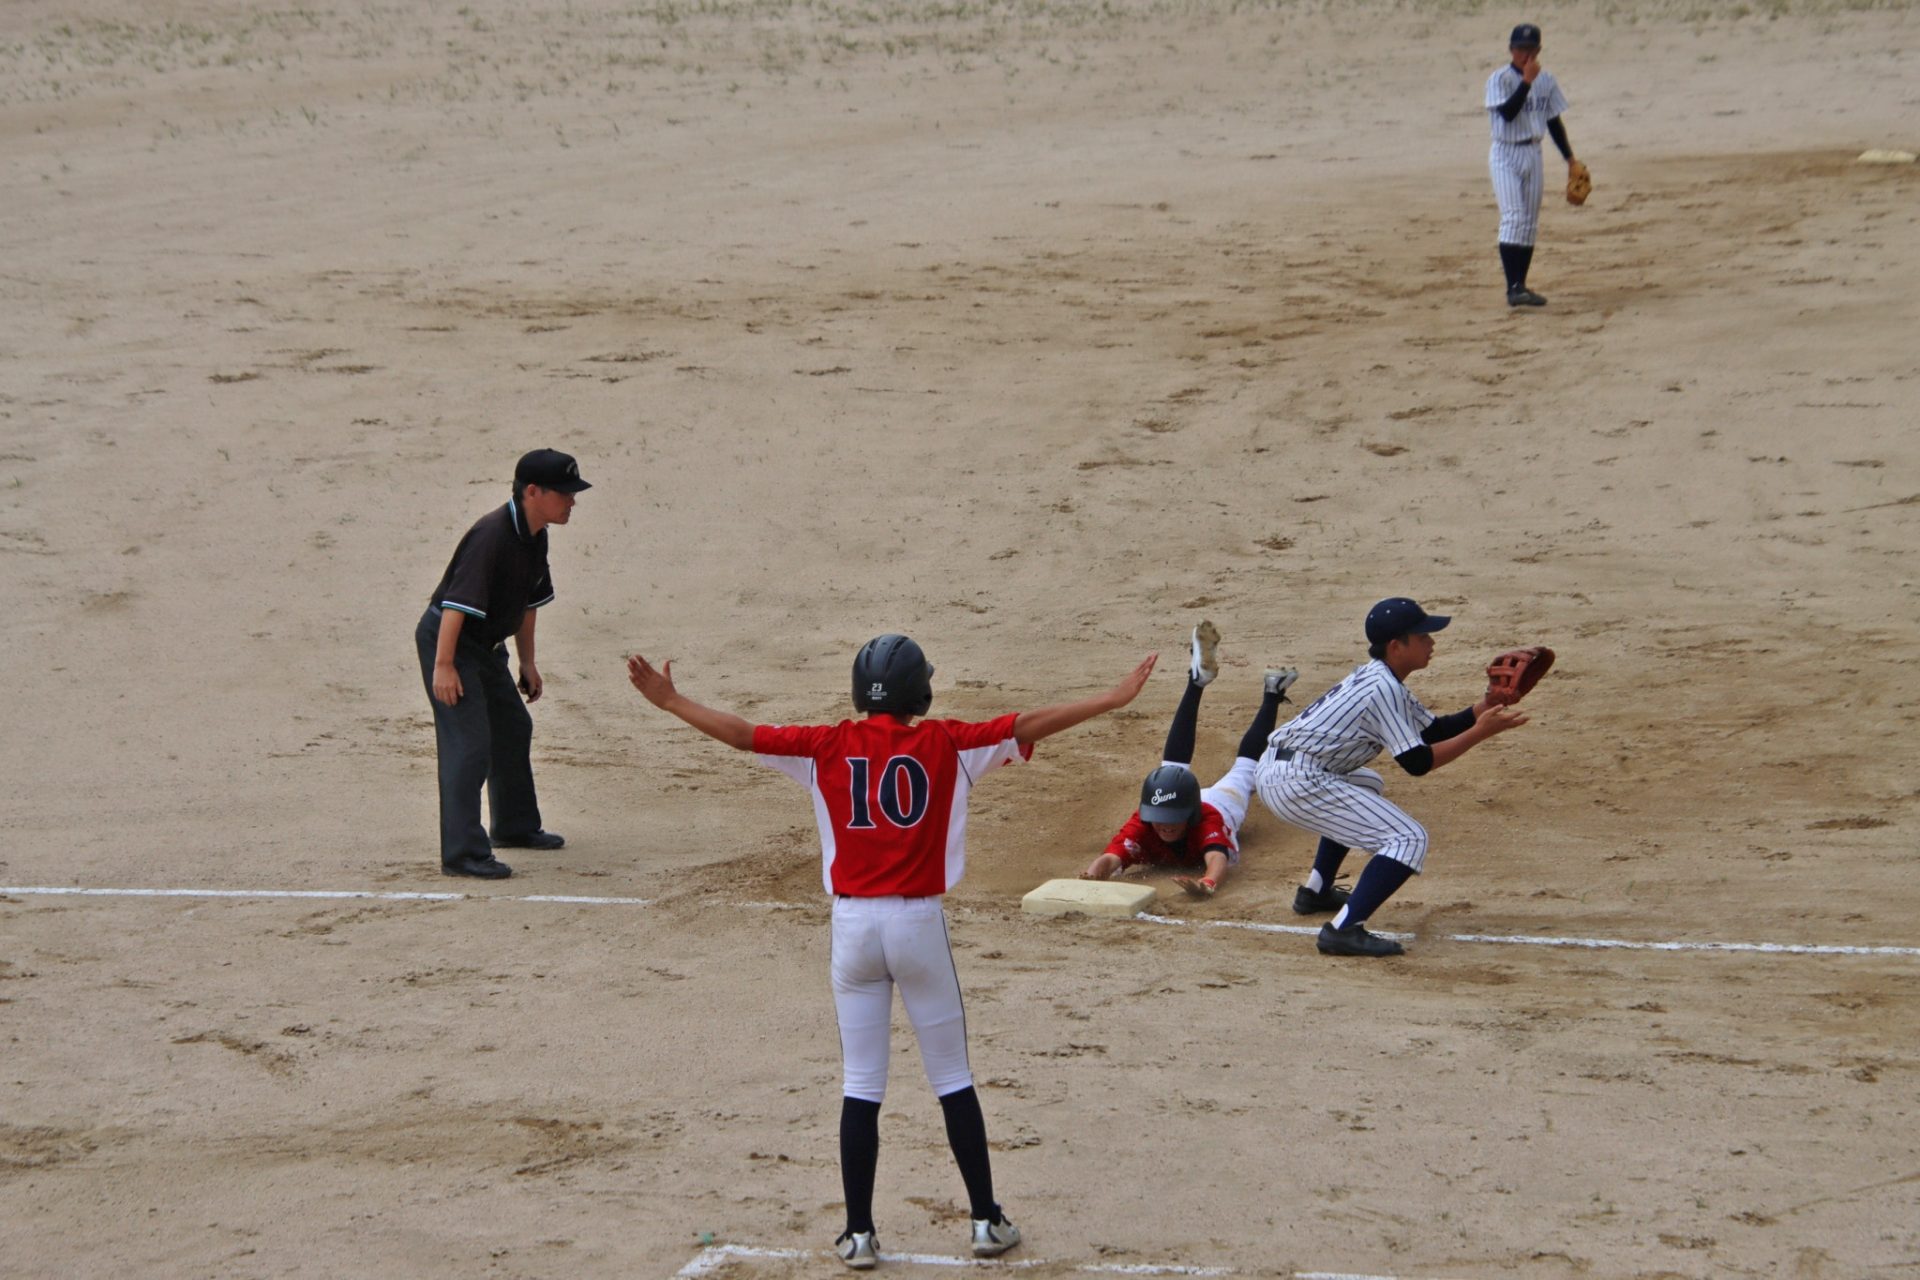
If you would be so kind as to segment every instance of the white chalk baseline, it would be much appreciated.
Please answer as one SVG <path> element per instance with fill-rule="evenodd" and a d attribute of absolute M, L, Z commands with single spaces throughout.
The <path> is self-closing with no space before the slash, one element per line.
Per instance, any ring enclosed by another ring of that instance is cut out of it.
<path fill-rule="evenodd" d="M 1241 1274 L 1230 1268 L 1171 1264 L 1070 1264 L 1042 1259 L 979 1259 L 951 1256 L 887 1252 L 882 1255 L 884 1262 L 897 1265 L 1011 1271 L 1043 1267 L 1064 1268 L 1076 1274 L 1125 1276 L 1226 1277 Z M 675 1280 L 698 1280 L 734 1263 L 757 1261 L 826 1261 L 830 1255 L 825 1251 L 729 1244 L 707 1246 L 675 1274 Z M 1316 1271 L 1288 1273 L 1292 1280 L 1398 1280 L 1394 1276 Z"/>
<path fill-rule="evenodd" d="M 0 886 L 0 897 L 57 897 L 242 900 L 445 902 L 490 902 L 643 907 L 655 905 L 656 899 L 617 896 L 486 894 L 439 891 L 309 890 L 47 886 Z M 1436 940 L 1472 944 L 1572 949 L 1694 953 L 1920 958 L 1920 946 L 1671 940 L 1630 940 L 1547 935 L 1461 933 L 1434 935 Z M 1206 929 L 1225 929 L 1308 936 L 1317 935 L 1319 927 L 1236 920 L 1193 920 L 1142 913 L 1132 919 L 1153 925 Z M 806 910 L 810 904 L 757 901 L 727 904 L 738 908 L 769 910 Z M 1406 939 L 1415 935 L 1383 932 L 1383 936 Z"/>

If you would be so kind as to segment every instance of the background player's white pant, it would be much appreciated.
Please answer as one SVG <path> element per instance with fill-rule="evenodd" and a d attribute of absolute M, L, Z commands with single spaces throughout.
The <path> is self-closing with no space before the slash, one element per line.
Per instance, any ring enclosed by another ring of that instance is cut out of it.
<path fill-rule="evenodd" d="M 908 898 L 893 896 L 870 898 L 842 897 L 835 899 L 832 922 L 831 975 L 843 1051 L 843 1091 L 845 1096 L 878 1103 L 884 1100 L 888 1072 L 892 995 L 897 984 L 916 1034 L 925 1071 L 937 1097 L 972 1086 L 962 999 L 940 897 Z"/>
<path fill-rule="evenodd" d="M 1201 791 L 1200 800 L 1220 813 L 1235 841 L 1235 847 L 1228 854 L 1229 865 L 1238 865 L 1240 861 L 1239 834 L 1246 818 L 1255 785 L 1256 761 L 1245 757 L 1237 757 L 1232 767 L 1215 783 Z M 1161 764 L 1185 768 L 1192 772 L 1191 765 L 1184 762 L 1163 760 Z"/>
<path fill-rule="evenodd" d="M 1490 146 L 1489 167 L 1500 214 L 1499 242 L 1512 245 L 1531 246 L 1536 240 L 1544 181 L 1543 147 L 1538 143 L 1524 145 L 1496 142 Z"/>
<path fill-rule="evenodd" d="M 1258 768 L 1257 781 L 1260 798 L 1277 817 L 1342 844 L 1372 852 L 1404 864 L 1416 873 L 1422 870 L 1429 837 L 1424 827 L 1383 797 L 1383 778 L 1371 769 L 1358 769 L 1346 774 L 1331 773 L 1305 763 L 1264 759 Z"/>

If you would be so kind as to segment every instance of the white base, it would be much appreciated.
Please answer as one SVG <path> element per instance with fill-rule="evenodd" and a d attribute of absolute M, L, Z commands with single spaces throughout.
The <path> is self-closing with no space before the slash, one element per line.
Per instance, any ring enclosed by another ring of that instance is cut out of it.
<path fill-rule="evenodd" d="M 1910 164 L 1916 161 L 1916 153 L 1899 150 L 1874 149 L 1861 153 L 1857 158 L 1857 162 L 1873 164 Z"/>
<path fill-rule="evenodd" d="M 1022 911 L 1040 915 L 1062 915 L 1076 913 L 1105 916 L 1128 917 L 1136 915 L 1157 897 L 1155 889 L 1138 883 L 1068 879 L 1054 879 L 1046 882 L 1023 897 Z"/>

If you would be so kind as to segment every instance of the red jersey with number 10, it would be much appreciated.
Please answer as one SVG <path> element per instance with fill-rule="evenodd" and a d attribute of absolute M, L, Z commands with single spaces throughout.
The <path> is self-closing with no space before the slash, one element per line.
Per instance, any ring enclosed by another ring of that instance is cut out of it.
<path fill-rule="evenodd" d="M 822 843 L 823 879 L 828 893 L 859 897 L 901 896 L 922 897 L 945 894 L 963 875 L 967 800 L 973 784 L 989 770 L 1032 754 L 1013 736 L 1014 714 L 981 723 L 934 719 L 910 725 L 884 714 L 830 726 L 757 726 L 751 746 L 762 761 L 810 788 Z"/>

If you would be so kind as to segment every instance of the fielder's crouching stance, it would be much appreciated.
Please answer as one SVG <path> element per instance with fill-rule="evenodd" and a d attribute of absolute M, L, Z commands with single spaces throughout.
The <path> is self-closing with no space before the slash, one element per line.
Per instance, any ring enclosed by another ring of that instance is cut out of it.
<path fill-rule="evenodd" d="M 1364 922 L 1410 876 L 1422 870 L 1428 846 L 1428 831 L 1383 796 L 1381 775 L 1363 766 L 1385 750 L 1411 775 L 1421 776 L 1458 758 L 1478 742 L 1527 722 L 1525 713 L 1486 697 L 1460 712 L 1435 718 L 1404 685 L 1405 678 L 1429 665 L 1434 649 L 1433 634 L 1451 622 L 1447 616 L 1430 616 L 1409 598 L 1391 598 L 1375 604 L 1364 623 L 1371 658 L 1273 734 L 1256 774 L 1260 797 L 1276 816 L 1321 836 L 1305 890 L 1314 895 L 1329 889 L 1346 854 L 1356 845 L 1373 853 L 1346 902 L 1317 936 L 1317 950 L 1326 955 L 1389 956 L 1403 953 L 1400 943 L 1365 930 Z"/>
<path fill-rule="evenodd" d="M 987 1134 L 969 1066 L 961 991 L 947 937 L 942 898 L 964 872 L 964 836 L 969 790 L 989 769 L 1029 757 L 1033 743 L 1133 701 L 1153 668 L 1157 655 L 1150 655 L 1113 689 L 1096 697 L 978 723 L 949 720 L 914 721 L 930 708 L 932 667 L 916 643 L 902 635 L 883 635 L 863 646 L 853 664 L 853 702 L 866 718 L 824 726 L 760 726 L 694 702 L 675 691 L 669 662 L 657 670 L 636 654 L 628 660 L 630 681 L 650 702 L 727 745 L 750 752 L 811 790 L 822 842 L 825 887 L 834 897 L 830 969 L 845 1063 L 840 1143 L 847 1221 L 835 1252 L 852 1269 L 871 1269 L 879 1260 L 871 1205 L 879 1147 L 878 1118 L 886 1087 L 892 990 L 897 985 L 915 1030 L 925 1071 L 942 1105 L 948 1138 L 971 1200 L 971 1252 L 980 1258 L 1002 1254 L 1022 1238 L 994 1199 Z"/>

